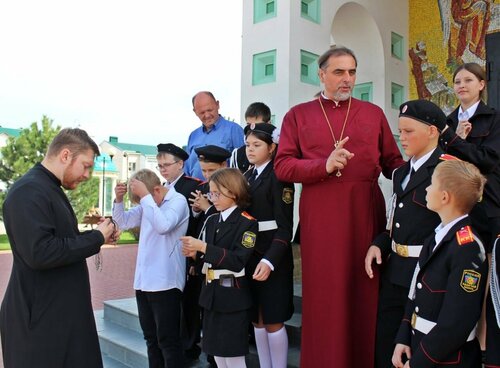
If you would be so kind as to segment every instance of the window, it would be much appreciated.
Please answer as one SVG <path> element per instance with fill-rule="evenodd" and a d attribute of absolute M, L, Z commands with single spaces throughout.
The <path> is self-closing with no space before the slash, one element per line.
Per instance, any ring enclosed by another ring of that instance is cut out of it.
<path fill-rule="evenodd" d="M 403 37 L 393 32 L 391 32 L 391 52 L 392 56 L 398 59 L 403 60 L 404 50 L 404 46 Z"/>
<path fill-rule="evenodd" d="M 306 19 L 308 20 L 319 24 L 320 22 L 320 0 L 301 0 L 300 4 L 301 8 L 301 16 Z"/>
<path fill-rule="evenodd" d="M 391 104 L 392 108 L 397 109 L 399 109 L 399 106 L 403 103 L 404 97 L 404 87 L 395 83 L 391 83 Z"/>
<path fill-rule="evenodd" d="M 276 50 L 272 50 L 266 52 L 253 55 L 253 66 L 252 81 L 252 85 L 256 85 L 275 82 L 276 78 Z"/>
<path fill-rule="evenodd" d="M 271 18 L 276 17 L 276 0 L 254 0 L 254 23 L 262 22 Z"/>
<path fill-rule="evenodd" d="M 135 172 L 136 170 L 136 163 L 134 162 L 129 162 L 128 165 L 128 171 L 131 172 Z"/>
<path fill-rule="evenodd" d="M 300 50 L 300 76 L 301 82 L 319 86 L 320 84 L 318 74 L 318 70 L 317 63 L 318 55 L 309 52 L 304 50 Z"/>
<path fill-rule="evenodd" d="M 358 84 L 354 86 L 353 93 L 353 97 L 364 101 L 372 102 L 373 90 L 373 84 L 372 82 L 368 82 L 366 83 Z"/>

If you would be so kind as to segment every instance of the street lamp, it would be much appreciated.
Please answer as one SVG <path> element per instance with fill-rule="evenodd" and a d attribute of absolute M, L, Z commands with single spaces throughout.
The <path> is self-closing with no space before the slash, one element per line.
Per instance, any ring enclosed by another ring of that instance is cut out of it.
<path fill-rule="evenodd" d="M 102 157 L 102 175 L 103 179 L 102 194 L 102 215 L 105 216 L 105 193 L 106 189 L 105 182 L 105 172 L 106 158 L 104 154 Z M 110 153 L 109 155 L 110 159 L 111 163 L 114 155 Z"/>
<path fill-rule="evenodd" d="M 126 159 L 126 181 L 124 182 L 128 183 L 129 171 L 128 158 L 128 154 L 125 152 L 124 151 L 123 155 Z"/>

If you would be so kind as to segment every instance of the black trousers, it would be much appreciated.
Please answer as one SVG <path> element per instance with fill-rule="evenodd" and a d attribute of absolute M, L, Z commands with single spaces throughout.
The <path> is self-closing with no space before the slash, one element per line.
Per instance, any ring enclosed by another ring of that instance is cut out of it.
<path fill-rule="evenodd" d="M 200 341 L 201 323 L 201 309 L 199 305 L 199 298 L 204 277 L 203 275 L 190 275 L 187 280 L 184 290 L 182 303 L 183 307 L 182 328 L 183 349 L 186 350 L 194 349 L 198 348 L 197 345 Z"/>
<path fill-rule="evenodd" d="M 180 368 L 184 366 L 182 347 L 180 337 L 180 320 L 182 292 L 178 289 L 170 289 L 170 290 L 155 292 L 144 292 L 136 289 L 136 297 L 140 324 L 146 341 L 149 365 L 149 368 Z"/>
<path fill-rule="evenodd" d="M 392 368 L 392 357 L 395 346 L 394 341 L 402 321 L 408 297 L 409 288 L 393 284 L 382 274 L 379 296 L 376 333 L 375 358 L 375 368 Z"/>

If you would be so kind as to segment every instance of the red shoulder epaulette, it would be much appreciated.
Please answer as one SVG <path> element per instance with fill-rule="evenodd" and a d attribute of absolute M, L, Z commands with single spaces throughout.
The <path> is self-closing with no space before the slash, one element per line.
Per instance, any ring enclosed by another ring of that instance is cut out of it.
<path fill-rule="evenodd" d="M 202 180 L 198 178 L 185 175 L 185 178 L 196 181 L 201 183 L 202 181 Z"/>
<path fill-rule="evenodd" d="M 460 159 L 455 156 L 448 154 L 441 154 L 439 158 L 441 160 L 445 161 L 452 160 L 456 160 L 461 161 Z"/>
<path fill-rule="evenodd" d="M 250 214 L 245 211 L 244 211 L 240 214 L 244 217 L 250 220 L 256 220 L 255 218 L 250 215 Z"/>
<path fill-rule="evenodd" d="M 459 229 L 456 233 L 457 241 L 459 245 L 464 245 L 470 243 L 474 241 L 474 238 L 472 230 L 470 226 L 466 226 Z"/>

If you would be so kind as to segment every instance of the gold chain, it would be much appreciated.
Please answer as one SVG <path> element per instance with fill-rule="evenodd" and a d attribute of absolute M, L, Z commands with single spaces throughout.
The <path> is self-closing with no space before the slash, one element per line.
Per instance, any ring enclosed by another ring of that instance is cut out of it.
<path fill-rule="evenodd" d="M 337 148 L 340 142 L 341 140 L 342 142 L 344 132 L 347 122 L 350 111 L 351 105 L 351 95 L 349 98 L 348 108 L 347 111 L 346 116 L 344 120 L 339 140 L 336 140 L 335 134 L 334 134 L 332 126 L 327 115 L 321 100 L 321 95 L 318 99 L 320 105 L 326 121 L 330 130 L 334 143 L 334 147 Z M 338 168 L 336 176 L 339 177 L 342 175 L 340 171 Z"/>

